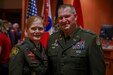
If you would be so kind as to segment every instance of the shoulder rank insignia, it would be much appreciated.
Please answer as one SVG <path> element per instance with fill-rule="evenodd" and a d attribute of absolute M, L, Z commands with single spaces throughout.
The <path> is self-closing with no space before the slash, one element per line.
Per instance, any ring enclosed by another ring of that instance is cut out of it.
<path fill-rule="evenodd" d="M 101 45 L 101 42 L 98 36 L 96 39 L 96 43 L 97 45 Z"/>
<path fill-rule="evenodd" d="M 10 54 L 14 56 L 18 54 L 19 50 L 17 47 L 13 47 L 15 48 L 12 48 L 12 53 Z"/>

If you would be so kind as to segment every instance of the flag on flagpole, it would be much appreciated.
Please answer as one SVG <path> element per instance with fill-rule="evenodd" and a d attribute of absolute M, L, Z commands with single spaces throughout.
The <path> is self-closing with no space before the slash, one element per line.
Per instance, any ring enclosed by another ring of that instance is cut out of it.
<path fill-rule="evenodd" d="M 31 16 L 37 16 L 38 14 L 37 9 L 36 0 L 28 0 L 28 4 L 27 13 L 26 20 Z M 40 40 L 41 43 L 44 48 L 46 48 L 47 43 L 49 35 L 48 33 L 44 33 L 44 34 Z M 25 27 L 26 27 L 26 26 L 25 25 Z"/>
<path fill-rule="evenodd" d="M 49 37 L 49 33 L 47 32 L 46 31 L 42 37 L 41 37 L 40 41 L 42 44 L 44 48 L 46 48 Z"/>
<path fill-rule="evenodd" d="M 28 4 L 27 17 L 28 18 L 31 16 L 37 16 L 38 13 L 37 12 L 36 0 L 27 0 L 29 1 Z"/>
<path fill-rule="evenodd" d="M 82 10 L 81 7 L 80 0 L 74 0 L 73 5 L 75 7 L 77 14 L 78 17 L 77 22 L 81 27 L 84 27 L 83 20 Z"/>
<path fill-rule="evenodd" d="M 27 9 L 28 10 L 24 10 L 27 12 L 25 18 L 24 17 L 25 21 L 24 26 L 22 31 L 23 31 L 22 39 L 24 39 L 27 35 L 26 31 L 24 30 L 26 27 L 26 23 L 27 19 L 31 16 L 37 16 L 38 13 L 37 12 L 36 0 L 28 0 L 27 4 L 28 2 Z"/>
<path fill-rule="evenodd" d="M 50 32 L 48 33 L 51 34 L 53 33 L 52 23 L 52 19 L 51 12 L 50 0 L 43 0 L 43 4 L 42 13 L 42 17 L 44 21 L 45 29 L 46 32 Z"/>
<path fill-rule="evenodd" d="M 49 36 L 50 35 L 53 33 L 52 23 L 52 19 L 51 12 L 50 0 L 43 0 L 42 14 L 41 14 L 44 21 L 45 29 L 45 33 L 41 39 L 40 41 L 41 41 L 44 47 L 45 48 L 46 48 Z"/>
<path fill-rule="evenodd" d="M 63 0 L 57 0 L 56 10 L 54 20 L 54 22 L 55 26 L 58 22 L 58 18 L 57 20 L 58 16 L 58 9 L 60 5 L 64 4 Z"/>

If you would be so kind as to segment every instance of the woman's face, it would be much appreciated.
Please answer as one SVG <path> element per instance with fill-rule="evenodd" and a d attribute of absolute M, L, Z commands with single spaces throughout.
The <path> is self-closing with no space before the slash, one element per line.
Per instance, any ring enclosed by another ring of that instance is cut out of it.
<path fill-rule="evenodd" d="M 29 38 L 34 42 L 39 42 L 40 39 L 44 33 L 44 27 L 43 23 L 39 20 L 35 20 L 37 21 L 34 21 L 30 27 L 29 27 L 27 31 L 28 35 Z"/>

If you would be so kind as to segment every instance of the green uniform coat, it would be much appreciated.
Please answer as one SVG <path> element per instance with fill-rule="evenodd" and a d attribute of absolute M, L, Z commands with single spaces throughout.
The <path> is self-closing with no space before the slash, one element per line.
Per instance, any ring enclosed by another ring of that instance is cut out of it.
<path fill-rule="evenodd" d="M 105 65 L 103 53 L 101 45 L 96 35 L 93 33 L 89 31 L 84 30 L 78 27 L 70 36 L 70 37 L 66 39 L 65 37 L 64 39 L 64 35 L 60 32 L 54 33 L 54 34 L 50 36 L 49 42 L 47 48 L 48 55 L 49 65 L 50 74 L 53 75 L 105 75 Z"/>
<path fill-rule="evenodd" d="M 34 43 L 27 38 L 26 38 L 24 42 L 20 45 L 18 45 L 12 49 L 12 51 L 9 64 L 9 75 L 48 75 L 46 74 L 47 66 L 47 57 L 45 53 L 44 49 L 40 44 L 40 49 L 36 47 Z"/>

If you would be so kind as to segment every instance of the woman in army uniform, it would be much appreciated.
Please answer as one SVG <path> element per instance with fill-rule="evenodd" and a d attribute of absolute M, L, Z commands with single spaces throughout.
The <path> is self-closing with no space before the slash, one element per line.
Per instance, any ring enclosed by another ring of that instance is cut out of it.
<path fill-rule="evenodd" d="M 26 30 L 27 36 L 23 42 L 19 45 L 16 45 L 12 50 L 10 59 L 9 68 L 9 75 L 45 75 L 47 71 L 47 58 L 43 47 L 40 42 L 40 40 L 44 33 L 44 29 L 43 20 L 38 16 L 31 16 L 27 21 L 27 26 Z"/>

